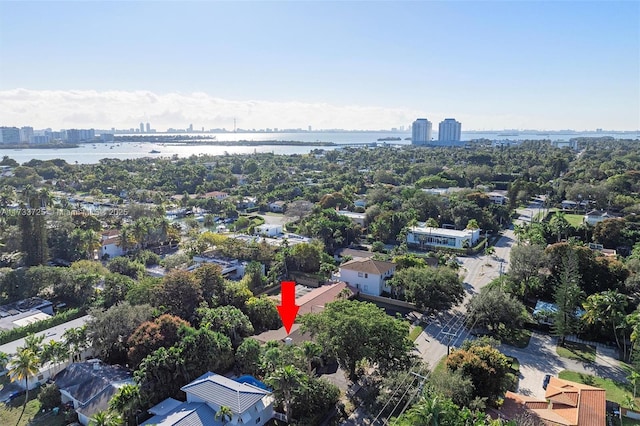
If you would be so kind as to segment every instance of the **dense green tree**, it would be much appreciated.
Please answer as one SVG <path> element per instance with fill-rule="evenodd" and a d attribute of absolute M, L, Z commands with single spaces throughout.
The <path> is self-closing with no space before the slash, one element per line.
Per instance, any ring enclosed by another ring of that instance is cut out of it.
<path fill-rule="evenodd" d="M 104 277 L 104 289 L 101 294 L 103 306 L 107 308 L 116 304 L 119 302 L 124 301 L 128 292 L 134 284 L 134 281 L 129 277 L 115 273 L 111 273 Z"/>
<path fill-rule="evenodd" d="M 408 324 L 401 320 L 388 316 L 382 309 L 371 303 L 343 300 L 327 304 L 323 312 L 303 316 L 301 320 L 304 330 L 310 332 L 327 353 L 335 357 L 347 372 L 351 380 L 357 379 L 357 364 L 365 359 L 383 371 L 406 366 L 409 361 L 409 352 L 412 346 L 408 338 Z"/>
<path fill-rule="evenodd" d="M 261 351 L 260 343 L 256 340 L 252 338 L 245 338 L 236 350 L 235 359 L 236 371 L 240 374 L 258 375 L 259 370 Z"/>
<path fill-rule="evenodd" d="M 202 292 L 199 284 L 192 273 L 184 271 L 173 271 L 165 276 L 160 286 L 154 289 L 153 300 L 155 306 L 161 306 L 169 313 L 180 317 L 186 320 L 190 320 L 195 313 L 195 309 L 202 301 Z"/>
<path fill-rule="evenodd" d="M 260 332 L 281 327 L 282 323 L 274 301 L 266 296 L 257 297 L 251 297 L 246 301 L 244 310 L 254 328 L 255 332 L 260 333 Z"/>
<path fill-rule="evenodd" d="M 234 359 L 233 347 L 229 338 L 223 334 L 204 328 L 196 330 L 187 328 L 183 328 L 184 334 L 179 344 L 189 380 L 192 380 L 209 371 L 217 371 L 222 372 L 226 371 L 233 365 Z"/>
<path fill-rule="evenodd" d="M 216 297 L 222 293 L 224 288 L 224 279 L 222 275 L 222 268 L 218 265 L 209 263 L 205 263 L 194 272 L 196 279 L 199 283 L 204 301 L 211 305 L 213 304 L 214 297 Z"/>
<path fill-rule="evenodd" d="M 152 318 L 152 307 L 148 305 L 135 305 L 133 306 L 126 302 L 122 302 L 104 311 L 100 309 L 91 309 L 89 313 L 91 317 L 87 324 L 87 333 L 92 342 L 92 346 L 97 356 L 108 362 L 125 364 L 128 348 L 127 342 L 129 337 L 142 323 Z"/>
<path fill-rule="evenodd" d="M 169 397 L 178 397 L 180 392 L 180 388 L 187 384 L 190 378 L 188 374 L 185 357 L 181 348 L 173 346 L 167 349 L 163 347 L 158 349 L 143 359 L 139 367 L 134 374 L 135 382 L 139 386 L 140 398 L 149 405 L 152 406 Z"/>
<path fill-rule="evenodd" d="M 214 308 L 198 308 L 197 315 L 201 327 L 205 327 L 223 334 L 230 338 L 232 343 L 235 347 L 239 346 L 243 339 L 254 333 L 254 328 L 248 317 L 239 309 L 233 306 L 222 306 Z"/>
<path fill-rule="evenodd" d="M 554 335 L 560 337 L 560 345 L 564 345 L 566 336 L 577 333 L 580 327 L 580 322 L 577 313 L 580 303 L 582 293 L 578 284 L 580 277 L 580 273 L 578 269 L 578 262 L 575 253 L 569 252 L 567 256 L 563 258 L 561 268 L 555 288 L 554 293 L 554 302 L 557 309 L 553 316 L 553 320 L 552 331 Z"/>
<path fill-rule="evenodd" d="M 112 273 L 116 273 L 127 276 L 134 279 L 137 279 L 143 276 L 145 270 L 143 265 L 128 258 L 123 256 L 120 256 L 113 259 L 108 263 L 107 267 Z"/>
<path fill-rule="evenodd" d="M 462 349 L 458 349 L 448 356 L 446 362 L 447 368 L 456 371 L 460 370 L 464 376 L 470 377 L 473 383 L 476 396 L 488 398 L 489 402 L 494 402 L 498 397 L 502 396 L 509 387 L 511 383 L 507 375 L 510 364 L 506 356 L 501 353 L 495 348 L 488 346 L 473 345 L 468 350 Z"/>
<path fill-rule="evenodd" d="M 505 292 L 501 288 L 485 287 L 477 294 L 472 297 L 467 306 L 467 324 L 472 327 L 487 327 L 495 333 L 500 334 L 503 326 L 506 330 L 515 330 L 521 328 L 527 317 L 525 306 L 518 300 Z"/>
<path fill-rule="evenodd" d="M 443 267 L 438 268 L 426 267 L 410 267 L 397 271 L 392 280 L 392 286 L 396 286 L 403 289 L 408 301 L 414 302 L 419 310 L 426 311 L 434 311 L 447 310 L 461 302 L 464 295 L 464 289 L 462 282 L 457 273 L 449 268 Z"/>
<path fill-rule="evenodd" d="M 292 415 L 294 418 L 299 419 L 299 424 L 312 424 L 317 421 L 319 415 L 323 415 L 336 405 L 340 398 L 340 389 L 336 386 L 327 380 L 323 379 L 310 378 L 305 380 L 305 384 L 296 390 L 294 399 L 291 405 Z"/>
<path fill-rule="evenodd" d="M 517 245 L 512 248 L 510 254 L 510 267 L 509 274 L 518 286 L 515 290 L 515 296 L 524 299 L 532 295 L 536 294 L 540 287 L 542 278 L 541 275 L 541 268 L 546 265 L 544 247 L 536 244 L 529 244 L 527 245 Z"/>
<path fill-rule="evenodd" d="M 189 323 L 176 316 L 165 314 L 151 321 L 147 321 L 141 324 L 131 335 L 127 340 L 128 352 L 128 360 L 131 365 L 136 366 L 148 355 L 161 347 L 169 347 L 174 345 L 180 341 L 178 331 L 183 327 L 190 327 Z"/>

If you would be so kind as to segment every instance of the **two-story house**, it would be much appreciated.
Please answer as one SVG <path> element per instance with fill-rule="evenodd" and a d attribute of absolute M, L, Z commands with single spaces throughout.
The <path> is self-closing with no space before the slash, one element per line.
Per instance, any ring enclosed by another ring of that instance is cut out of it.
<path fill-rule="evenodd" d="M 396 265 L 391 262 L 360 258 L 355 258 L 340 265 L 339 270 L 340 280 L 345 282 L 349 286 L 354 287 L 363 293 L 376 296 L 380 296 L 384 290 L 386 292 L 391 292 L 391 287 L 387 284 L 387 280 L 391 278 L 395 271 Z"/>
<path fill-rule="evenodd" d="M 242 383 L 214 373 L 208 372 L 180 389 L 186 393 L 187 402 L 182 402 L 169 398 L 148 410 L 154 416 L 142 424 L 145 425 L 167 426 L 180 425 L 203 425 L 220 426 L 224 424 L 229 425 L 254 425 L 261 426 L 267 423 L 274 415 L 273 406 L 274 398 L 271 392 L 249 383 Z M 231 410 L 231 419 L 216 418 L 216 414 L 224 406 Z"/>

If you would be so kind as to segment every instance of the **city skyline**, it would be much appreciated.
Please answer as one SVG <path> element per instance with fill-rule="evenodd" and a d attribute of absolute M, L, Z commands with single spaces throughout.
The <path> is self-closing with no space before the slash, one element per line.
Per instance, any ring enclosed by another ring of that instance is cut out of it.
<path fill-rule="evenodd" d="M 192 123 L 195 129 L 228 128 L 277 128 L 376 130 L 410 125 L 417 117 L 429 117 L 434 123 L 453 116 L 468 130 L 534 129 L 551 131 L 564 129 L 636 131 L 640 129 L 640 4 L 633 2 L 257 2 L 4 2 L 0 2 L 0 125 L 69 128 L 130 128 L 150 121 L 155 129 L 182 128 Z M 67 20 L 75 25 L 52 25 Z"/>

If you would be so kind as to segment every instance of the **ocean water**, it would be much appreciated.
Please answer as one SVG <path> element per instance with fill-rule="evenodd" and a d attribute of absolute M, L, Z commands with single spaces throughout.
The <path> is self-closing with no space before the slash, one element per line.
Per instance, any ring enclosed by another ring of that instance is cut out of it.
<path fill-rule="evenodd" d="M 336 146 L 307 145 L 303 146 L 291 145 L 256 145 L 252 146 L 228 144 L 224 145 L 173 145 L 169 143 L 125 142 L 82 144 L 78 148 L 55 149 L 0 149 L 0 157 L 7 156 L 21 163 L 34 159 L 46 160 L 60 158 L 70 163 L 93 164 L 104 158 L 130 159 L 148 157 L 170 157 L 176 155 L 180 157 L 188 157 L 194 155 L 214 155 L 263 153 L 268 152 L 285 155 L 309 153 L 313 149 L 335 149 Z M 298 141 L 310 143 L 317 142 L 332 142 L 338 144 L 365 144 L 375 142 L 380 138 L 399 137 L 401 141 L 389 141 L 390 144 L 410 144 L 408 132 L 341 132 L 247 133 L 225 133 L 209 134 L 195 133 L 191 134 L 181 133 L 182 136 L 216 136 L 216 140 L 225 143 L 237 141 Z M 502 132 L 466 132 L 462 131 L 462 140 L 469 140 L 483 138 L 493 140 L 516 139 L 535 139 L 568 140 L 575 137 L 593 137 L 612 136 L 616 138 L 640 138 L 640 134 L 634 132 L 598 133 L 594 132 L 582 133 L 519 133 L 506 131 Z M 158 153 L 150 153 L 151 150 L 161 151 Z M 165 136 L 169 134 L 157 134 L 157 136 Z"/>

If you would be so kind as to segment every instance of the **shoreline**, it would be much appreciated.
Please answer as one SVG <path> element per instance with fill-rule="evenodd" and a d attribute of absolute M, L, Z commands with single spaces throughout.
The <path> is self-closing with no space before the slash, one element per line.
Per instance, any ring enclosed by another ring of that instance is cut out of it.
<path fill-rule="evenodd" d="M 27 149 L 62 149 L 77 148 L 81 146 L 77 144 L 73 144 L 63 143 L 61 144 L 40 144 L 42 145 L 20 144 L 18 145 L 14 144 L 0 145 L 0 149 L 24 150 Z"/>

